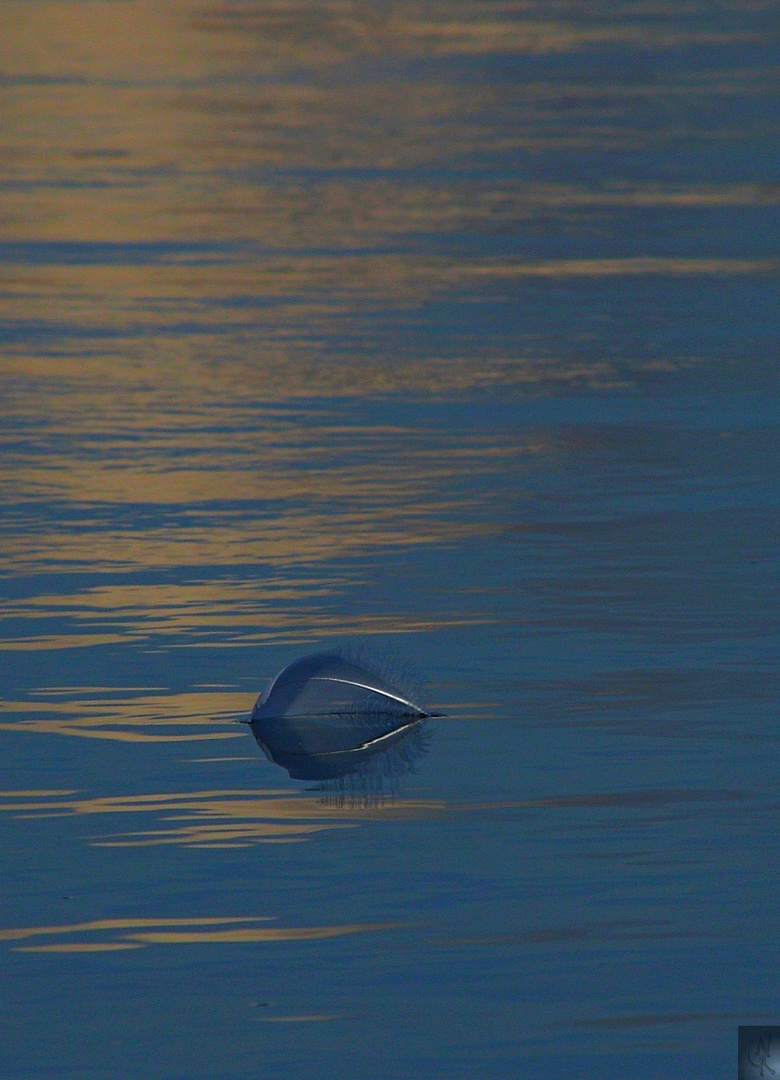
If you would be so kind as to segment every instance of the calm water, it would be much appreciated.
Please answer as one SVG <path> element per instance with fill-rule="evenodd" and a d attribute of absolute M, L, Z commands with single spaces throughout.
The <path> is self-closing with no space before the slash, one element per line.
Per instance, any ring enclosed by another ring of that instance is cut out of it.
<path fill-rule="evenodd" d="M 704 1080 L 735 1075 L 737 1023 L 778 1023 L 778 538 L 780 534 L 780 380 L 776 363 L 776 58 L 769 2 L 598 2 L 113 0 L 5 0 L 0 18 L 1 353 L 0 922 L 0 1077 L 155 1080 L 505 1080 L 541 1076 Z M 427 678 L 423 702 L 447 716 L 429 723 L 408 769 L 322 785 L 289 779 L 240 724 L 268 679 L 298 655 L 356 645 L 393 672 L 410 663 Z"/>

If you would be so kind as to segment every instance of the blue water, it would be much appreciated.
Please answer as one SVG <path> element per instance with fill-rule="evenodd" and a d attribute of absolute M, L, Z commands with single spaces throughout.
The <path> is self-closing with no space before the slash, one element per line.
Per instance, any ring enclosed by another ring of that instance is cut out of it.
<path fill-rule="evenodd" d="M 779 393 L 777 358 L 776 62 L 770 5 L 404 3 L 194 3 L 189 0 L 10 0 L 0 38 L 1 107 L 0 608 L 0 1078 L 508 1080 L 543 1076 L 705 1080 L 736 1075 L 737 1025 L 779 1023 L 777 966 Z M 336 648 L 358 651 L 435 711 L 404 758 L 331 782 L 297 781 L 263 755 L 243 720 L 270 678 L 299 655 Z"/>

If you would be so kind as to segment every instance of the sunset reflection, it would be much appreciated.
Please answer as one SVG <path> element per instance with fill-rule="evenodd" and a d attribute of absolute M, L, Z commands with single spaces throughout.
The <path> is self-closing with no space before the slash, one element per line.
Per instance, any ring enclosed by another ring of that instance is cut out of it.
<path fill-rule="evenodd" d="M 0 730 L 15 732 L 65 735 L 125 742 L 180 742 L 240 738 L 245 733 L 234 724 L 235 718 L 247 710 L 247 695 L 221 692 L 198 692 L 149 696 L 92 696 L 84 700 L 78 690 L 70 689 L 69 696 L 77 700 L 62 700 L 47 704 L 40 701 L 0 701 L 0 715 L 16 717 L 0 723 Z"/>
<path fill-rule="evenodd" d="M 132 930 L 109 939 L 77 941 L 57 941 L 34 945 L 12 946 L 13 951 L 32 953 L 89 953 L 141 948 L 148 945 L 192 944 L 239 944 L 268 942 L 324 940 L 345 935 L 393 929 L 399 924 L 386 923 L 304 927 L 257 927 L 249 924 L 272 921 L 274 916 L 251 916 L 238 918 L 106 919 L 72 925 L 31 927 L 0 930 L 0 941 L 20 941 L 38 937 L 56 937 L 61 935 L 108 934 Z"/>
<path fill-rule="evenodd" d="M 104 848 L 137 848 L 175 845 L 193 849 L 243 848 L 259 843 L 272 844 L 301 842 L 322 832 L 354 828 L 362 822 L 377 821 L 391 822 L 424 820 L 457 809 L 440 800 L 405 798 L 335 798 L 314 793 L 292 795 L 275 789 L 264 790 L 213 790 L 121 796 L 66 798 L 67 792 L 0 792 L 0 814 L 8 813 L 21 820 L 74 815 L 98 818 L 107 815 L 153 815 L 155 828 L 109 833 L 95 833 L 88 837 L 89 845 Z M 166 828 L 168 822 L 184 822 Z"/>
<path fill-rule="evenodd" d="M 523 313 L 548 308 L 538 289 L 695 288 L 703 281 L 760 284 L 777 275 L 777 260 L 739 250 L 611 248 L 618 220 L 636 224 L 655 213 L 675 236 L 680 215 L 768 210 L 780 199 L 778 186 L 747 179 L 560 174 L 548 166 L 486 172 L 486 162 L 549 154 L 655 153 L 671 139 L 702 147 L 725 137 L 700 102 L 742 107 L 766 94 L 772 72 L 758 59 L 728 71 L 706 65 L 659 80 L 644 69 L 588 76 L 589 57 L 672 55 L 679 49 L 761 48 L 761 36 L 731 4 L 706 17 L 694 5 L 684 20 L 672 3 L 593 5 L 467 2 L 419 4 L 154 2 L 10 3 L 4 13 L 0 64 L 15 89 L 4 110 L 0 180 L 4 187 L 1 310 L 9 325 L 29 331 L 4 343 L 0 499 L 17 509 L 4 530 L 0 571 L 16 579 L 29 574 L 99 575 L 71 590 L 48 585 L 7 605 L 2 652 L 35 653 L 125 647 L 156 640 L 179 646 L 303 642 L 333 635 L 419 633 L 491 623 L 493 615 L 442 603 L 423 612 L 344 611 L 366 581 L 365 561 L 478 544 L 504 535 L 504 496 L 561 456 L 547 434 L 375 417 L 348 418 L 335 399 L 446 402 L 476 394 L 629 389 L 641 379 L 701 362 L 685 350 L 601 349 L 593 331 L 553 345 Z M 198 579 L 174 584 L 136 578 L 173 571 Z M 473 80 L 457 65 L 496 58 Z M 539 243 L 545 229 L 588 242 Z M 471 328 L 473 313 L 499 331 L 494 338 Z M 56 502 L 57 514 L 40 520 L 40 506 Z M 568 65 L 551 80 L 544 63 Z M 256 566 L 274 573 L 258 584 Z"/>

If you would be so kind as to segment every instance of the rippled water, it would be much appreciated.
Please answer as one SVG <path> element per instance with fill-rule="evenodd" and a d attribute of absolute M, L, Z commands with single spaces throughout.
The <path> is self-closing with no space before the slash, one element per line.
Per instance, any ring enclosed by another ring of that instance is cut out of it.
<path fill-rule="evenodd" d="M 528 1076 L 699 1078 L 734 1075 L 737 1024 L 778 1022 L 778 576 L 780 425 L 776 355 L 776 56 L 770 3 L 542 2 L 6 0 L 0 15 L 1 441 L 0 824 L 3 866 L 0 917 L 0 1077 L 508 1080 Z M 400 763 L 327 784 L 293 780 L 263 756 L 243 720 L 270 676 L 306 651 L 356 646 L 403 682 L 405 664 L 426 675 L 423 703 L 440 712 Z"/>

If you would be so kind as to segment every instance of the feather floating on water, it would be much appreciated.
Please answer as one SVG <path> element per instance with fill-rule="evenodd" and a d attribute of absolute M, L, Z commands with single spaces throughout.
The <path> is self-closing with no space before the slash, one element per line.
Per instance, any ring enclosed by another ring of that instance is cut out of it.
<path fill-rule="evenodd" d="M 374 714 L 379 711 L 394 716 L 412 716 L 420 718 L 429 715 L 389 682 L 363 666 L 332 653 L 322 653 L 303 657 L 284 668 L 259 698 L 252 713 L 252 720 L 284 716 L 319 716 L 345 712 Z"/>
<path fill-rule="evenodd" d="M 282 670 L 259 698 L 249 720 L 257 742 L 270 759 L 286 768 L 296 779 L 342 775 L 360 768 L 363 762 L 399 743 L 430 714 L 391 682 L 363 665 L 333 653 L 319 653 L 300 658 Z"/>

